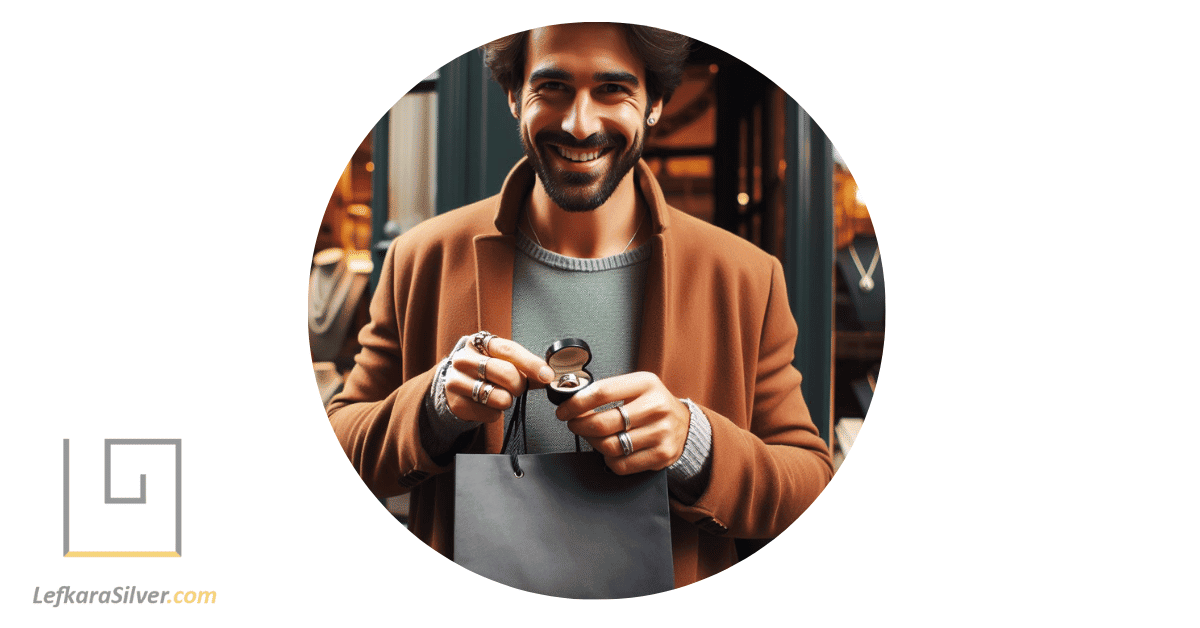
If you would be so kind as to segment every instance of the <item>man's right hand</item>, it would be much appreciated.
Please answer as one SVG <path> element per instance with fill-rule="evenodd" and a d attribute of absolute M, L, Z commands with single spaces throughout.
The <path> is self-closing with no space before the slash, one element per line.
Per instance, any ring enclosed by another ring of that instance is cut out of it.
<path fill-rule="evenodd" d="M 451 366 L 446 373 L 445 389 L 447 404 L 451 412 L 461 420 L 485 423 L 502 419 L 504 410 L 511 406 L 515 398 L 529 388 L 541 388 L 553 380 L 554 372 L 542 358 L 536 356 L 515 341 L 492 336 L 486 347 L 489 355 L 481 354 L 470 341 L 451 356 Z M 487 374 L 478 396 L 483 397 L 488 384 L 494 386 L 484 403 L 473 400 L 472 394 L 481 377 L 481 369 Z"/>

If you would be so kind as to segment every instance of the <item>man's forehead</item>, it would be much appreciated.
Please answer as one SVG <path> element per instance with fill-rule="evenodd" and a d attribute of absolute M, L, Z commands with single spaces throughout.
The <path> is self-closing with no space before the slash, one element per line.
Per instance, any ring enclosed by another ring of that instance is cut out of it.
<path fill-rule="evenodd" d="M 582 23 L 551 26 L 531 30 L 528 37 L 525 73 L 527 79 L 536 70 L 552 67 L 577 75 L 582 73 L 586 76 L 607 72 L 626 72 L 643 79 L 644 69 L 643 64 L 628 43 L 625 32 L 619 25 L 607 23 Z"/>

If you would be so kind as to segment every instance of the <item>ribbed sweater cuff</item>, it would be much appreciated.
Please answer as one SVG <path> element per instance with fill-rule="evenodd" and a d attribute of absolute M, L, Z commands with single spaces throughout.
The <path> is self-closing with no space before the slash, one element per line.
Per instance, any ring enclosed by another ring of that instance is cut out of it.
<path fill-rule="evenodd" d="M 454 354 L 466 345 L 471 336 L 466 336 L 460 339 L 448 357 L 439 364 L 430 391 L 425 400 L 426 411 L 422 416 L 422 428 L 421 433 L 422 445 L 432 458 L 448 452 L 451 446 L 460 435 L 479 426 L 479 423 L 460 419 L 452 413 L 448 405 L 445 389 L 446 376 Z"/>
<path fill-rule="evenodd" d="M 711 425 L 701 409 L 689 399 L 680 399 L 688 406 L 690 414 L 690 424 L 683 452 L 678 460 L 667 468 L 670 491 L 681 501 L 688 503 L 694 503 L 707 487 L 709 466 L 712 444 L 712 434 Z"/>

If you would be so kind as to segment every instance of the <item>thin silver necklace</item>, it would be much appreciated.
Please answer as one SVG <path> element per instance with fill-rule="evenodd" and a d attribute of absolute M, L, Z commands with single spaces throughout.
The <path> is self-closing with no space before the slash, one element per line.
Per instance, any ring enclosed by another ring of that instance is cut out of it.
<path fill-rule="evenodd" d="M 526 211 L 527 221 L 531 234 L 539 247 L 544 248 L 541 244 L 533 225 L 531 217 L 531 213 L 527 207 Z M 631 238 L 627 244 L 618 255 L 626 252 L 633 242 L 645 221 L 645 215 L 643 218 Z"/>
<path fill-rule="evenodd" d="M 865 270 L 852 242 L 849 247 L 849 251 L 853 261 L 856 266 L 861 278 L 859 282 L 859 287 L 865 292 L 869 292 L 873 290 L 875 284 L 872 277 L 880 258 L 879 248 L 877 246 L 869 267 Z"/>

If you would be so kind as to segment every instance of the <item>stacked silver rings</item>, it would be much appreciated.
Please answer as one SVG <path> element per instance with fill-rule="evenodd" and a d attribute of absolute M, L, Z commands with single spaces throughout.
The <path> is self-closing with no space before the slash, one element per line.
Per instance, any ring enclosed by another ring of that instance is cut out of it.
<path fill-rule="evenodd" d="M 480 377 L 474 385 L 471 396 L 472 400 L 485 406 L 495 388 L 494 385 L 486 381 L 487 373 L 487 365 L 490 355 L 488 350 L 490 342 L 494 335 L 486 331 L 479 331 L 471 336 L 471 343 L 477 352 L 485 356 L 480 362 L 477 367 Z"/>
<path fill-rule="evenodd" d="M 627 432 L 621 430 L 617 435 L 622 448 L 623 455 L 628 456 L 633 452 L 632 442 Z"/>
<path fill-rule="evenodd" d="M 489 383 L 482 379 L 480 379 L 475 382 L 471 395 L 472 400 L 478 403 L 486 405 L 488 399 L 495 388 L 493 384 Z"/>
<path fill-rule="evenodd" d="M 623 431 L 618 432 L 617 436 L 622 448 L 623 455 L 627 456 L 631 454 L 633 450 L 631 439 L 627 433 L 631 428 L 631 421 L 629 416 L 622 404 L 615 407 L 623 421 Z"/>

